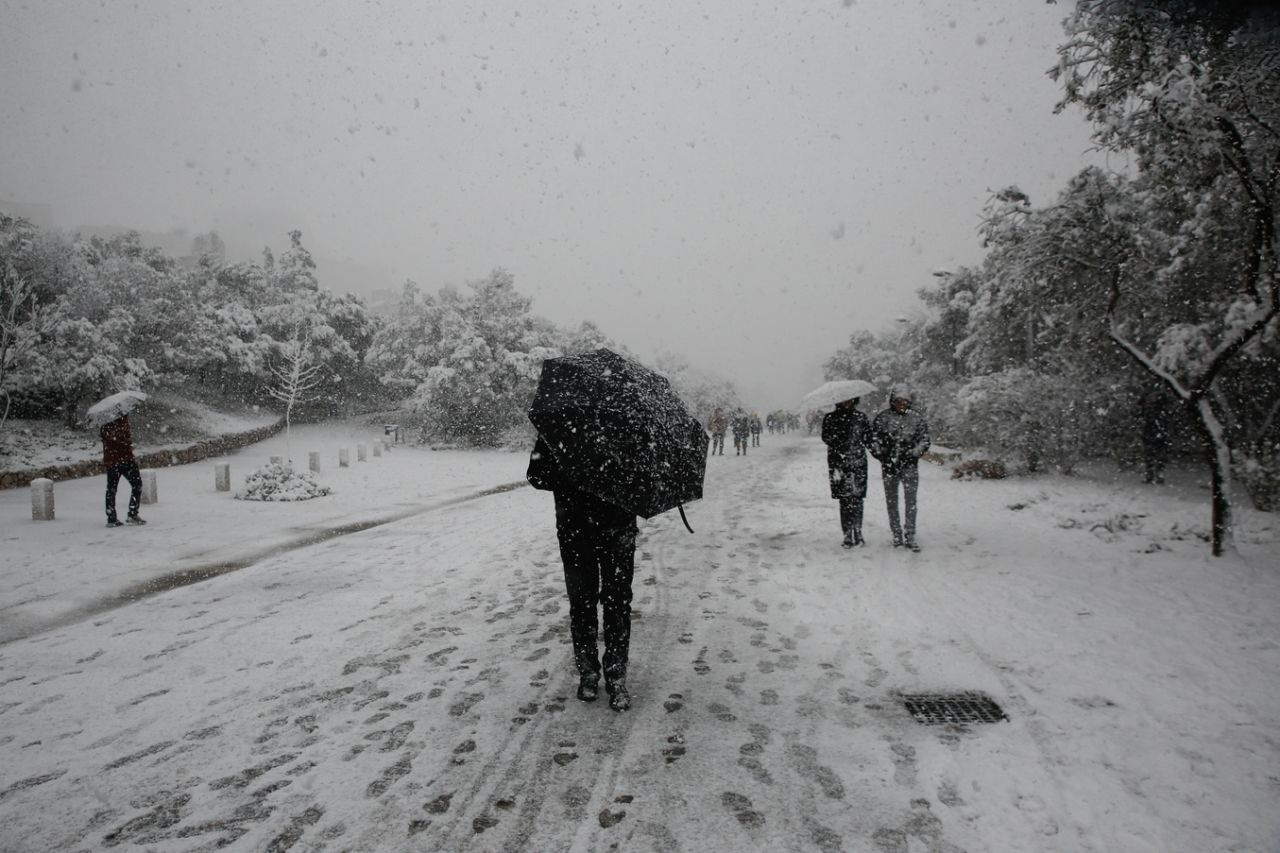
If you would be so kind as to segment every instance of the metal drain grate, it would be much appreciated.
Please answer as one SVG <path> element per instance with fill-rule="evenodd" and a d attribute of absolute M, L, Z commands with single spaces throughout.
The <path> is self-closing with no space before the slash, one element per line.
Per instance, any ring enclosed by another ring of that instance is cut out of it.
<path fill-rule="evenodd" d="M 994 700 L 982 693 L 967 692 L 951 694 L 903 694 L 899 696 L 908 711 L 916 721 L 928 725 L 979 723 L 992 723 L 1009 720 L 1007 716 Z"/>

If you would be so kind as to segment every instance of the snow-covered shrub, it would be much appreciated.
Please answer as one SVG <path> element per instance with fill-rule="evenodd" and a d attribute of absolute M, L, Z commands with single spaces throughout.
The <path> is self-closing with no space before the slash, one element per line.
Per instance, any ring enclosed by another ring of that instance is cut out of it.
<path fill-rule="evenodd" d="M 1049 466 L 1064 473 L 1070 473 L 1077 462 L 1100 450 L 1090 440 L 1100 432 L 1105 409 L 1099 404 L 1106 391 L 1094 380 L 1082 377 L 1055 376 L 1039 373 L 1028 368 L 1017 368 L 972 379 L 956 393 L 971 432 L 981 438 L 981 443 L 999 455 L 1021 460 L 1027 471 L 1037 471 Z"/>
<path fill-rule="evenodd" d="M 1234 466 L 1234 474 L 1236 479 L 1243 484 L 1255 507 L 1261 511 L 1270 512 L 1280 508 L 1280 447 L 1270 446 L 1254 454 L 1241 454 Z"/>
<path fill-rule="evenodd" d="M 320 485 L 311 471 L 300 472 L 283 465 L 272 463 L 262 467 L 246 476 L 245 487 L 234 495 L 234 499 L 260 501 L 300 501 L 328 495 L 332 491 L 330 487 Z"/>

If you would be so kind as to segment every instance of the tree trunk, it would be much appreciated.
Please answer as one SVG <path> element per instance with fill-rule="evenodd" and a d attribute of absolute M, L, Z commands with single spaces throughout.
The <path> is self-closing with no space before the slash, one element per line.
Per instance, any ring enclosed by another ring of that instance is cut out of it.
<path fill-rule="evenodd" d="M 72 392 L 67 392 L 63 394 L 63 422 L 67 429 L 74 430 L 77 425 L 77 414 L 79 399 L 79 395 Z"/>
<path fill-rule="evenodd" d="M 1208 442 L 1208 459 L 1211 471 L 1212 504 L 1211 529 L 1211 547 L 1213 556 L 1221 556 L 1234 550 L 1232 511 L 1230 497 L 1231 453 L 1223 427 L 1212 407 L 1207 396 L 1202 396 L 1194 403 L 1199 422 Z"/>

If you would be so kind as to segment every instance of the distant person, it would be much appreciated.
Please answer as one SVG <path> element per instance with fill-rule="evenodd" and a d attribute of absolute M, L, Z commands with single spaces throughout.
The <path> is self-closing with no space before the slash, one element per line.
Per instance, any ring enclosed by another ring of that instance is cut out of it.
<path fill-rule="evenodd" d="M 749 425 L 752 446 L 757 448 L 760 444 L 760 437 L 762 426 L 761 420 L 758 413 L 753 413 L 750 418 Z"/>
<path fill-rule="evenodd" d="M 826 445 L 831 497 L 839 501 L 839 514 L 843 536 L 842 547 L 847 548 L 864 545 L 862 526 L 868 478 L 867 445 L 870 438 L 871 425 L 866 415 L 856 408 L 859 398 L 838 402 L 835 411 L 826 414 L 822 419 L 821 438 Z"/>
<path fill-rule="evenodd" d="M 526 479 L 536 488 L 554 492 L 556 527 L 570 607 L 570 625 L 574 659 L 579 678 L 577 699 L 590 703 L 598 698 L 600 677 L 603 672 L 611 709 L 624 712 L 631 706 L 626 681 L 628 663 L 635 547 L 638 531 L 635 514 L 579 489 L 565 479 L 545 440 L 539 435 L 530 458 Z M 598 641 L 600 622 L 597 608 L 603 606 L 603 666 L 599 656 Z"/>
<path fill-rule="evenodd" d="M 741 409 L 737 409 L 732 418 L 730 427 L 732 432 L 735 446 L 735 455 L 747 455 L 750 430 L 750 423 L 748 415 Z"/>
<path fill-rule="evenodd" d="M 721 407 L 716 407 L 709 421 L 709 430 L 712 440 L 710 455 L 723 455 L 725 438 L 728 427 L 728 421 Z"/>
<path fill-rule="evenodd" d="M 877 415 L 872 424 L 869 450 L 881 465 L 888 515 L 894 547 L 906 546 L 915 552 L 919 550 L 916 535 L 917 498 L 919 481 L 918 460 L 930 447 L 930 439 L 927 421 L 912 409 L 912 393 L 903 386 L 890 391 L 889 407 Z M 902 494 L 902 508 L 905 518 L 900 521 L 898 497 L 900 489 Z"/>
<path fill-rule="evenodd" d="M 1176 413 L 1174 400 L 1164 388 L 1153 388 L 1144 393 L 1139 403 L 1140 415 L 1142 419 L 1141 439 L 1143 448 L 1145 471 L 1144 482 L 1151 484 L 1165 484 L 1165 467 L 1168 461 L 1172 441 L 1171 430 Z"/>
<path fill-rule="evenodd" d="M 122 476 L 130 483 L 131 491 L 125 523 L 139 525 L 147 523 L 138 514 L 141 500 L 142 480 L 134 453 L 129 420 L 126 414 L 100 427 L 100 435 L 103 445 L 103 457 L 107 478 L 105 502 L 108 529 L 124 525 L 117 517 L 116 497 L 119 480 Z"/>

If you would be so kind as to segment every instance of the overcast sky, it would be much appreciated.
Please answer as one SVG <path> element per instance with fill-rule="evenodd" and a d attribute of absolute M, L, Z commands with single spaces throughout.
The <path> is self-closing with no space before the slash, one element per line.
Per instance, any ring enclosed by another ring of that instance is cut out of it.
<path fill-rule="evenodd" d="M 1090 159 L 1087 127 L 1078 113 L 1052 114 L 1058 88 L 1047 78 L 1068 6 L 1029 0 L 673 0 L 666 2 L 474 2 L 467 0 L 356 2 L 331 0 L 60 2 L 0 0 L 0 199 L 53 205 L 57 225 L 119 224 L 157 231 L 219 229 L 233 238 L 251 222 L 250 245 L 286 246 L 285 230 L 298 226 L 314 255 L 384 268 L 390 287 L 412 278 L 427 290 L 483 277 L 498 265 L 509 269 L 537 312 L 569 326 L 588 318 L 643 357 L 669 350 L 735 380 L 759 409 L 792 404 L 821 378 L 820 366 L 857 328 L 882 329 L 912 309 L 932 270 L 980 259 L 975 226 L 989 192 L 1013 183 L 1043 202 Z"/>

